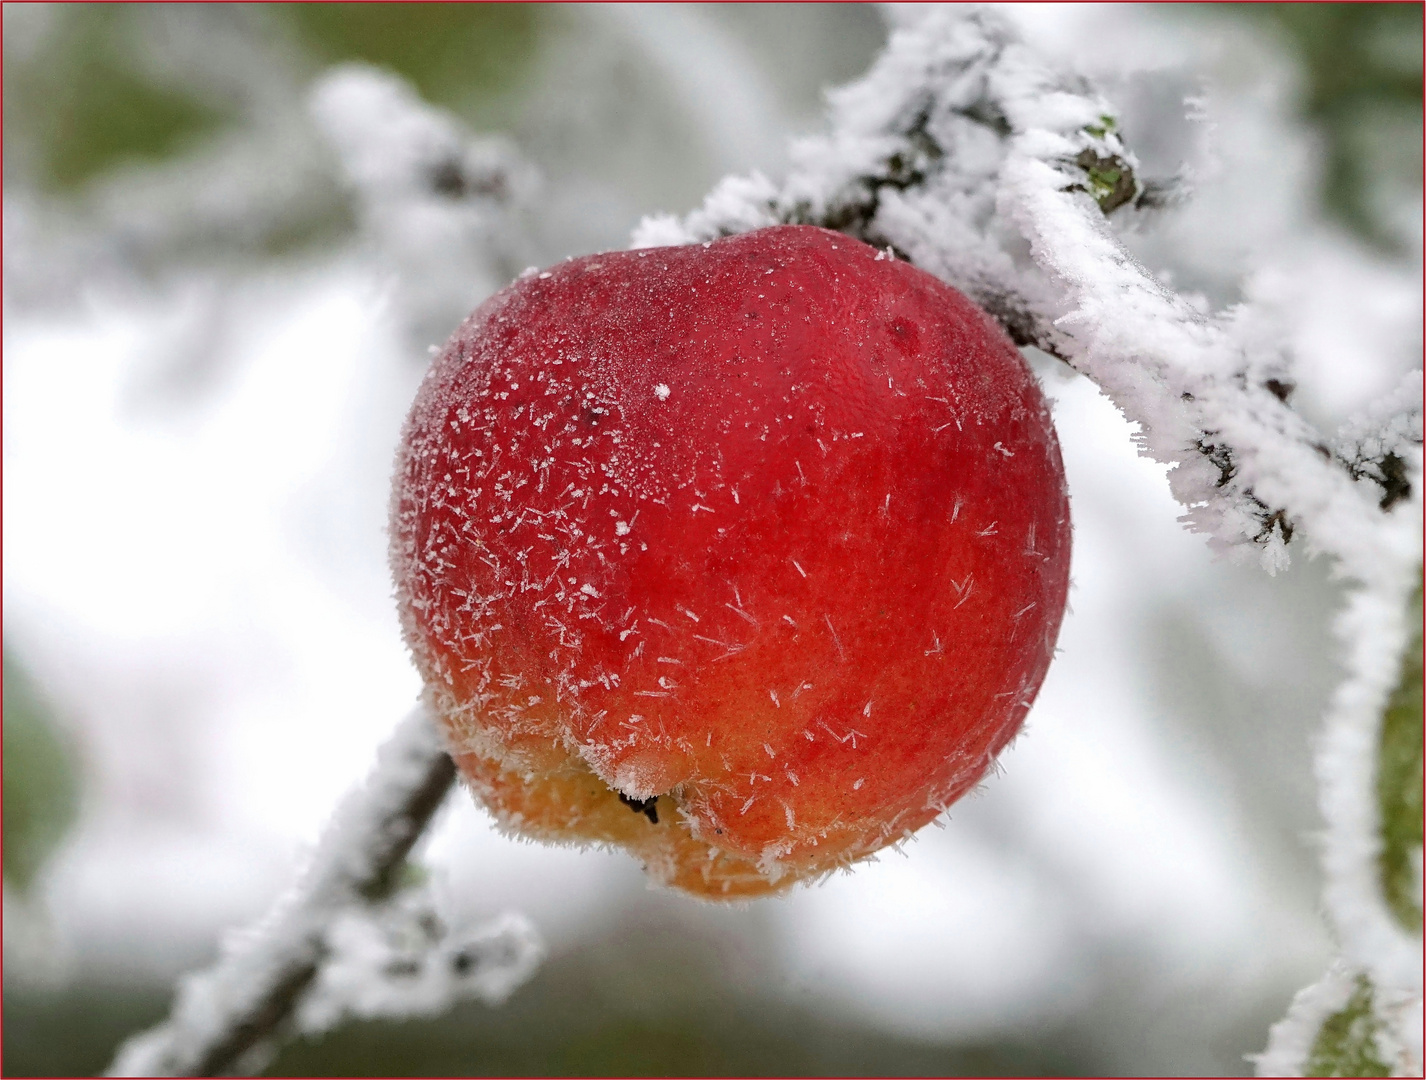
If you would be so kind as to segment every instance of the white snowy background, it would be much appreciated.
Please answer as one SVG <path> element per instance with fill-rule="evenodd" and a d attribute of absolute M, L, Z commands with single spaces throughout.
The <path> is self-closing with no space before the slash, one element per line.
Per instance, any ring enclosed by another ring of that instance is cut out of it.
<path fill-rule="evenodd" d="M 4 451 L 4 624 L 6 649 L 30 670 L 79 753 L 82 811 L 29 897 L 5 889 L 6 989 L 48 995 L 83 986 L 160 987 L 210 956 L 223 929 L 253 919 L 291 879 L 330 812 L 416 696 L 419 683 L 400 642 L 386 570 L 384 530 L 392 447 L 428 350 L 460 314 L 527 264 L 624 244 L 643 213 L 688 211 L 723 174 L 785 168 L 787 137 L 818 128 L 818 88 L 859 74 L 885 33 L 871 10 L 610 6 L 566 11 L 544 35 L 491 160 L 517 153 L 533 164 L 509 221 L 368 215 L 355 238 L 266 260 L 225 255 L 224 237 L 340 174 L 289 58 L 200 13 L 156 15 L 169 79 L 211 80 L 252 110 L 245 124 L 165 165 L 120 169 L 67 208 L 16 181 L 5 192 Z M 1320 908 L 1310 747 L 1338 672 L 1328 627 L 1339 590 L 1305 557 L 1276 578 L 1217 558 L 1181 525 L 1161 468 L 1136 455 L 1129 426 L 1088 381 L 1036 356 L 1063 446 L 1075 521 L 1072 599 L 1056 664 L 998 774 L 904 850 L 781 900 L 720 909 L 651 890 L 625 855 L 535 847 L 503 838 L 463 793 L 449 803 L 421 854 L 453 916 L 473 920 L 516 909 L 532 919 L 555 956 L 621 926 L 647 924 L 716 943 L 731 986 L 926 1041 L 988 1043 L 1073 1027 L 1091 1034 L 1098 1070 L 1153 1072 L 1234 1071 L 1234 1055 L 1260 1050 L 1293 992 L 1320 976 L 1331 951 Z M 1323 148 L 1299 115 L 1302 75 L 1281 43 L 1246 21 L 1145 7 L 1029 5 L 1013 11 L 1030 40 L 1101 78 L 1149 175 L 1190 165 L 1194 200 L 1139 228 L 1134 249 L 1152 268 L 1222 304 L 1256 273 L 1293 317 L 1303 411 L 1332 429 L 1420 364 L 1419 198 L 1383 191 L 1404 256 L 1382 254 L 1327 219 L 1317 198 Z M 40 48 L 57 15 L 6 7 L 6 49 Z M 177 248 L 200 235 L 209 245 L 139 273 L 132 252 Z M 486 237 L 475 259 L 450 236 Z"/>

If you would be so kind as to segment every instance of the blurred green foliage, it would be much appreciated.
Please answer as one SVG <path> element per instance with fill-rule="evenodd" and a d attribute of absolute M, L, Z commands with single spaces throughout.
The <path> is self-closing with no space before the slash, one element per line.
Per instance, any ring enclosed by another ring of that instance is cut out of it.
<path fill-rule="evenodd" d="M 73 821 L 78 809 L 79 783 L 71 747 L 64 741 L 32 680 L 8 652 L 3 657 L 3 870 L 6 881 L 23 890 L 30 885 L 51 851 Z"/>
<path fill-rule="evenodd" d="M 1351 997 L 1342 1009 L 1325 1020 L 1310 1050 L 1304 1070 L 1306 1077 L 1383 1077 L 1391 1075 L 1391 1071 L 1381 1060 L 1376 1044 L 1378 1025 L 1373 1009 L 1373 995 L 1370 982 L 1363 976 L 1359 976 Z"/>
<path fill-rule="evenodd" d="M 1375 188 L 1384 169 L 1403 174 L 1396 181 L 1419 188 L 1422 174 L 1421 141 L 1423 61 L 1423 4 L 1422 3 L 1275 3 L 1231 5 L 1273 26 L 1304 64 L 1303 114 L 1322 134 L 1326 154 L 1322 195 L 1329 212 L 1355 233 L 1384 247 L 1394 247 L 1394 239 L 1377 203 Z"/>
<path fill-rule="evenodd" d="M 197 141 L 241 120 L 234 106 L 191 77 L 170 73 L 161 78 L 146 61 L 140 44 L 155 31 L 148 5 L 74 4 L 51 7 L 34 50 L 7 49 L 4 68 L 4 120 L 7 149 L 21 145 L 33 182 L 54 193 L 70 193 L 114 168 L 132 162 L 158 162 L 187 150 Z M 311 75 L 334 62 L 363 61 L 394 71 L 411 81 L 426 98 L 488 125 L 499 120 L 487 106 L 518 83 L 536 49 L 541 21 L 547 18 L 541 5 L 438 3 L 265 4 L 229 11 L 255 42 L 282 43 L 296 59 L 297 75 Z"/>
<path fill-rule="evenodd" d="M 1422 590 L 1417 588 L 1408 618 L 1415 630 L 1402 659 L 1400 678 L 1384 712 L 1378 756 L 1377 800 L 1382 836 L 1382 849 L 1379 862 L 1382 889 L 1389 908 L 1404 927 L 1418 935 L 1421 931 L 1422 910 L 1417 895 L 1420 874 L 1418 862 L 1423 841 L 1423 712 Z"/>
<path fill-rule="evenodd" d="M 725 964 L 710 949 L 675 940 L 669 927 L 648 932 L 626 928 L 549 959 L 530 983 L 499 1009 L 468 1003 L 432 1021 L 351 1023 L 315 1040 L 299 1040 L 286 1046 L 263 1073 L 274 1076 L 1002 1076 L 1098 1075 L 1109 1067 L 1090 1035 L 1056 1027 L 1032 1035 L 974 1042 L 922 1040 L 876 1030 L 862 1021 L 829 1015 L 816 1006 L 754 996 L 728 979 Z M 90 986 L 56 997 L 5 995 L 5 1076 L 76 1076 L 100 1074 L 121 1040 L 161 1020 L 168 1010 L 165 996 L 150 990 L 108 991 Z M 1221 1055 L 1230 1070 L 1241 1047 Z M 649 993 L 650 980 L 662 983 L 659 993 Z"/>
<path fill-rule="evenodd" d="M 479 111 L 482 101 L 500 94 L 519 80 L 536 47 L 544 5 L 508 3 L 300 3 L 272 5 L 266 11 L 290 28 L 304 49 L 322 62 L 363 61 L 396 72 L 414 84 L 424 98 L 468 116 Z"/>
<path fill-rule="evenodd" d="M 886 1031 L 860 1018 L 832 1011 L 817 997 L 767 993 L 764 976 L 746 971 L 747 954 L 762 955 L 775 947 L 752 925 L 731 955 L 726 942 L 676 921 L 632 916 L 582 934 L 578 944 L 551 955 L 532 980 L 499 1009 L 465 1003 L 430 1021 L 349 1023 L 320 1038 L 293 1041 L 266 1067 L 265 1076 L 1088 1076 L 1122 1074 L 1126 1054 L 1145 1075 L 1172 1075 L 1187 1063 L 1191 1075 L 1242 1075 L 1243 1055 L 1259 1048 L 1266 1025 L 1282 1013 L 1282 1001 L 1266 1001 L 1210 1045 L 1195 1042 L 1191 1055 L 1148 1025 L 1125 1021 L 1121 1004 L 1110 1000 L 1099 1011 L 1051 1019 L 998 1036 L 922 1038 Z M 120 1041 L 165 1017 L 168 996 L 155 988 L 88 984 L 57 994 L 5 994 L 4 1076 L 81 1076 L 101 1073 Z"/>
<path fill-rule="evenodd" d="M 196 86 L 154 78 L 137 59 L 146 5 L 74 4 L 50 12 L 54 27 L 30 56 L 5 51 L 4 108 L 7 150 L 28 143 L 32 178 L 50 191 L 67 192 L 127 161 L 160 161 L 239 118 Z M 1270 27 L 1304 64 L 1303 116 L 1322 134 L 1325 155 L 1322 197 L 1330 213 L 1360 236 L 1387 248 L 1394 244 L 1393 232 L 1380 207 L 1383 182 L 1419 186 L 1421 174 L 1422 5 L 1409 3 L 1216 4 L 1208 9 L 1215 18 L 1249 19 Z M 286 43 L 312 74 L 326 64 L 357 59 L 387 68 L 411 80 L 424 96 L 486 126 L 500 126 L 503 117 L 491 105 L 509 97 L 528 70 L 554 6 L 537 4 L 331 3 L 266 5 L 234 10 L 234 17 L 247 20 L 254 38 Z"/>
<path fill-rule="evenodd" d="M 187 93 L 159 85 L 139 72 L 133 57 L 134 13 L 121 5 L 80 4 L 48 15 L 54 26 L 34 55 L 24 58 L 5 55 L 3 105 L 7 147 L 16 135 L 29 146 L 36 180 L 53 191 L 70 191 L 109 169 L 134 161 L 159 161 L 189 146 L 193 140 L 217 128 L 225 118 L 219 110 Z"/>

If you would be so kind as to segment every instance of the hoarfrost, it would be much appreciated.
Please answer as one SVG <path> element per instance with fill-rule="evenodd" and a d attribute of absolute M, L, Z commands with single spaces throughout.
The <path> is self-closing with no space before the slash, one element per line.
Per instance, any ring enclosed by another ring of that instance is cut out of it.
<path fill-rule="evenodd" d="M 450 115 L 425 103 L 398 77 L 360 64 L 334 68 L 316 83 L 310 95 L 310 113 L 334 150 L 356 199 L 361 230 L 374 255 L 393 273 L 398 312 L 411 336 L 421 342 L 443 341 L 478 301 L 516 277 L 530 244 L 518 222 L 519 214 L 539 190 L 538 174 L 503 139 L 471 136 Z"/>
<path fill-rule="evenodd" d="M 381 749 L 371 776 L 341 803 L 299 883 L 257 924 L 228 936 L 213 967 L 182 979 L 168 1021 L 126 1042 L 112 1065 L 109 1075 L 211 1075 L 257 1064 L 294 1005 L 300 1029 L 315 1031 L 345 1015 L 429 1015 L 465 995 L 496 1001 L 531 973 L 542 952 L 529 924 L 509 917 L 491 926 L 447 936 L 429 901 L 400 897 L 385 905 L 373 905 L 368 897 L 390 890 L 395 873 L 453 783 L 455 770 L 426 708 L 415 710 Z M 415 966 L 416 978 L 403 981 L 399 971 L 384 971 L 382 979 L 368 979 L 379 956 Z M 412 926 L 422 930 L 422 946 L 412 957 Z"/>
<path fill-rule="evenodd" d="M 1324 979 L 1298 994 L 1285 1018 L 1274 1026 L 1267 1050 L 1257 1061 L 1259 1075 L 1305 1075 L 1315 1054 L 1341 1055 L 1345 1048 L 1323 1048 L 1323 1038 L 1360 1013 L 1357 1052 L 1370 1052 L 1394 1077 L 1422 1074 L 1422 860 L 1420 843 L 1411 851 L 1406 918 L 1392 906 L 1384 860 L 1389 836 L 1382 814 L 1381 776 L 1388 753 L 1384 729 L 1391 699 L 1403 679 L 1420 677 L 1419 655 L 1412 670 L 1411 651 L 1420 649 L 1421 521 L 1421 449 L 1410 445 L 1411 423 L 1397 415 L 1385 425 L 1366 415 L 1346 425 L 1348 445 L 1391 445 L 1405 456 L 1401 466 L 1412 493 L 1408 503 L 1387 514 L 1381 542 L 1370 559 L 1343 558 L 1342 568 L 1356 583 L 1335 628 L 1346 657 L 1348 674 L 1334 696 L 1317 753 L 1319 796 L 1326 828 L 1322 841 L 1326 906 L 1341 952 Z M 1420 403 L 1420 373 L 1413 373 L 1400 391 Z M 1419 440 L 1419 411 L 1413 427 Z"/>
<path fill-rule="evenodd" d="M 1351 672 L 1334 701 L 1319 755 L 1329 910 L 1343 956 L 1322 981 L 1300 993 L 1258 1065 L 1263 1074 L 1300 1074 L 1326 1020 L 1348 1006 L 1360 976 L 1375 986 L 1376 1051 L 1396 1073 L 1421 1072 L 1421 939 L 1394 920 L 1379 887 L 1380 824 L 1372 795 L 1383 709 L 1409 638 L 1407 603 L 1421 572 L 1421 373 L 1326 438 L 1291 408 L 1292 358 L 1280 344 L 1290 338 L 1261 304 L 1210 312 L 1199 298 L 1177 294 L 1130 255 L 1106 216 L 1121 205 L 1149 207 L 1149 188 L 1116 129 L 1114 108 L 1081 79 L 1043 62 L 994 11 L 938 11 L 898 31 L 867 77 L 831 96 L 831 131 L 794 146 L 791 173 L 779 184 L 758 173 L 722 180 L 693 214 L 645 219 L 633 241 L 640 248 L 699 242 L 776 223 L 805 222 L 841 229 L 926 269 L 979 301 L 1021 345 L 1035 345 L 1090 377 L 1140 429 L 1142 452 L 1171 466 L 1170 485 L 1189 526 L 1272 572 L 1286 565 L 1293 539 L 1332 557 L 1355 590 L 1337 626 Z M 411 895 L 377 908 L 359 899 L 362 886 L 387 871 L 391 852 L 409 847 L 422 823 L 404 811 L 447 760 L 423 712 L 407 722 L 385 750 L 370 784 L 343 804 L 301 883 L 260 925 L 227 940 L 215 968 L 184 980 L 170 1021 L 126 1045 L 113 1069 L 119 1074 L 192 1073 L 213 1065 L 215 1046 L 241 1056 L 231 1037 L 274 994 L 298 999 L 297 1026 L 317 1031 L 345 1016 L 430 1015 L 462 995 L 497 1001 L 530 972 L 540 956 L 532 931 L 519 917 L 467 932 L 432 934 L 428 901 Z M 334 144 L 358 198 L 367 236 L 413 286 L 401 299 L 413 332 L 442 338 L 480 291 L 509 280 L 524 261 L 503 256 L 510 227 L 491 206 L 518 204 L 533 189 L 534 177 L 506 147 L 473 140 L 389 75 L 348 67 L 319 83 L 311 110 Z M 497 252 L 466 275 L 442 269 L 441 280 L 464 281 L 455 294 L 431 288 L 427 268 L 474 251 Z M 781 853 L 769 847 L 763 857 L 773 873 Z M 1421 899 L 1419 847 L 1415 861 L 1417 907 Z"/>
<path fill-rule="evenodd" d="M 432 896 L 426 889 L 405 893 L 381 908 L 343 910 L 327 928 L 324 941 L 328 953 L 315 982 L 295 1011 L 296 1026 L 305 1035 L 320 1034 L 347 1019 L 396 1019 L 438 1016 L 463 999 L 475 999 L 492 1006 L 502 1004 L 537 968 L 544 954 L 544 945 L 530 921 L 518 913 L 506 913 L 489 922 L 464 928 L 447 927 Z"/>

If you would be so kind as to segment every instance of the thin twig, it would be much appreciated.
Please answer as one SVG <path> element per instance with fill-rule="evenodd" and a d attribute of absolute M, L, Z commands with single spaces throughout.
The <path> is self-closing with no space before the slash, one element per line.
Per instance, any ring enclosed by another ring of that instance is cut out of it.
<path fill-rule="evenodd" d="M 1420 444 L 1420 402 L 1401 402 L 1387 422 L 1397 438 L 1363 441 L 1344 457 L 1289 403 L 1293 388 L 1274 334 L 1255 334 L 1246 309 L 1207 315 L 1157 281 L 1125 249 L 1104 219 L 1121 206 L 1146 208 L 1163 202 L 1121 139 L 1113 110 L 1084 80 L 1055 68 L 1021 40 L 1010 21 L 993 10 L 940 11 L 895 34 L 866 77 L 833 93 L 829 134 L 794 145 L 789 175 L 776 185 L 759 174 L 724 179 L 698 209 L 680 219 L 663 215 L 644 220 L 635 246 L 694 243 L 774 224 L 813 224 L 847 233 L 909 261 L 962 290 L 998 320 L 1017 344 L 1036 346 L 1091 378 L 1139 428 L 1144 451 L 1175 469 L 1173 489 L 1193 526 L 1229 548 L 1255 553 L 1270 571 L 1287 565 L 1286 547 L 1299 524 L 1315 550 L 1370 546 L 1378 515 L 1410 495 L 1404 452 Z"/>
<path fill-rule="evenodd" d="M 117 1076 L 212 1076 L 232 1073 L 285 1035 L 293 1009 L 319 972 L 326 949 L 323 933 L 337 911 L 387 896 L 405 860 L 454 783 L 455 767 L 441 744 L 430 713 L 418 707 L 379 751 L 377 763 L 366 782 L 345 797 L 325 832 L 301 881 L 255 927 L 226 941 L 215 966 L 182 979 L 170 1017 L 164 1023 L 126 1042 L 107 1074 Z"/>

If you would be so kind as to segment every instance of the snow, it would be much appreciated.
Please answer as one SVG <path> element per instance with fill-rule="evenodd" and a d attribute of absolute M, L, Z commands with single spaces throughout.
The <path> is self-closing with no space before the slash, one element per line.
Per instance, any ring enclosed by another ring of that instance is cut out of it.
<path fill-rule="evenodd" d="M 443 339 L 479 300 L 507 282 L 530 247 L 522 211 L 539 196 L 539 176 L 505 139 L 474 138 L 447 114 L 424 103 L 414 91 L 394 75 L 360 65 L 350 65 L 327 72 L 311 90 L 309 107 L 314 121 L 338 156 L 345 181 L 355 194 L 365 237 L 372 254 L 391 276 L 398 314 L 414 344 Z"/>

